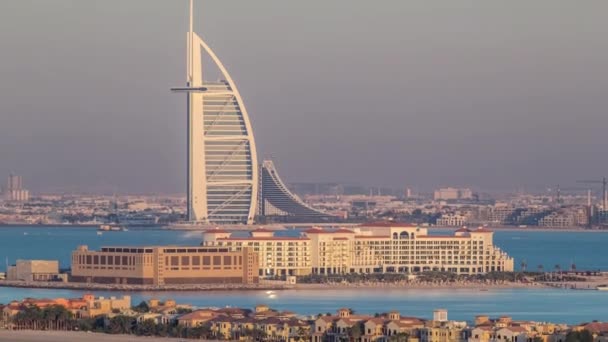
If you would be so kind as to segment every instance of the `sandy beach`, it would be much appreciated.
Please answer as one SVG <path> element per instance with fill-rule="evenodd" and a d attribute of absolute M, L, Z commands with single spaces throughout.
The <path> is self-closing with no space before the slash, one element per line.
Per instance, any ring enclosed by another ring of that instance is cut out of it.
<path fill-rule="evenodd" d="M 141 337 L 130 335 L 116 335 L 97 333 L 75 332 L 49 331 L 40 331 L 22 330 L 18 331 L 0 330 L 0 341 L 13 342 L 69 342 L 92 341 L 98 341 L 102 342 L 106 341 L 117 342 L 147 342 L 161 342 L 172 341 L 170 342 L 186 341 L 185 339 L 150 337 Z M 207 341 L 211 340 L 203 340 Z"/>

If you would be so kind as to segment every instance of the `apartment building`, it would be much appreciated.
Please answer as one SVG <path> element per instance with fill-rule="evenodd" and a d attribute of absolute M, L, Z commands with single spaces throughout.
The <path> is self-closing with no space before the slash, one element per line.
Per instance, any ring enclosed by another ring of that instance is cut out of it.
<path fill-rule="evenodd" d="M 417 226 L 391 223 L 367 224 L 353 229 L 342 229 L 335 231 L 327 231 L 313 228 L 304 233 L 311 238 L 313 273 L 323 274 L 362 273 L 382 273 L 387 272 L 414 273 L 428 271 L 446 271 L 461 274 L 478 274 L 497 271 L 513 271 L 513 259 L 493 244 L 493 232 L 484 228 L 470 230 L 465 228 L 457 230 L 453 235 L 429 235 L 428 230 Z"/>
<path fill-rule="evenodd" d="M 310 239 L 305 236 L 298 236 L 294 237 L 286 236 L 275 236 L 273 231 L 260 228 L 251 232 L 249 236 L 238 237 L 233 235 L 228 231 L 217 229 L 208 230 L 203 233 L 203 246 L 208 246 L 227 247 L 233 249 L 240 250 L 245 247 L 248 247 L 258 254 L 259 262 L 259 276 L 301 276 L 310 274 L 312 271 L 312 265 L 310 245 Z"/>
<path fill-rule="evenodd" d="M 89 250 L 87 246 L 80 246 L 72 255 L 71 282 L 154 285 L 221 283 L 240 283 L 249 284 L 258 282 L 258 254 L 251 249 L 246 247 L 236 251 L 228 248 L 171 246 L 157 247 L 103 247 L 98 251 Z"/>
<path fill-rule="evenodd" d="M 306 229 L 298 236 L 275 236 L 272 231 L 261 230 L 253 231 L 250 236 L 235 237 L 229 232 L 221 230 L 208 230 L 204 235 L 203 245 L 241 249 L 245 247 L 253 248 L 260 260 L 260 276 L 277 275 L 337 274 L 356 273 L 383 273 L 388 272 L 411 273 L 430 271 L 447 271 L 459 274 L 478 274 L 497 271 L 512 271 L 514 266 L 513 259 L 493 244 L 493 232 L 484 228 L 470 230 L 465 228 L 457 230 L 453 235 L 429 235 L 427 229 L 412 225 L 392 223 L 364 224 L 351 229 L 326 230 L 317 228 Z"/>

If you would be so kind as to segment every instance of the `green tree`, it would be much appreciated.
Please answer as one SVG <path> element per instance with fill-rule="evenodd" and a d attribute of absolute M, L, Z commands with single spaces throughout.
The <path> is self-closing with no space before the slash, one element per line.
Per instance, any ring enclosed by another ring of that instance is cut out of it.
<path fill-rule="evenodd" d="M 409 338 L 409 335 L 405 333 L 398 333 L 398 334 L 390 336 L 389 338 L 389 342 L 407 342 Z"/>
<path fill-rule="evenodd" d="M 107 332 L 111 334 L 132 334 L 135 323 L 135 319 L 134 318 L 122 315 L 117 315 L 119 316 L 112 317 L 109 322 L 107 329 Z"/>
<path fill-rule="evenodd" d="M 141 313 L 145 313 L 150 311 L 149 305 L 148 305 L 146 301 L 142 301 L 136 306 L 132 307 L 132 310 Z"/>
<path fill-rule="evenodd" d="M 142 336 L 152 336 L 156 334 L 156 322 L 152 319 L 147 319 L 142 322 L 138 324 L 137 325 L 136 330 L 136 334 Z"/>
<path fill-rule="evenodd" d="M 297 340 L 300 341 L 306 341 L 309 335 L 307 330 L 303 327 L 299 327 L 297 330 Z"/>
<path fill-rule="evenodd" d="M 566 342 L 593 342 L 593 335 L 587 330 L 584 330 L 580 331 L 573 331 L 569 332 L 566 336 Z"/>
<path fill-rule="evenodd" d="M 360 323 L 355 323 L 354 325 L 347 330 L 347 334 L 349 341 L 357 341 L 363 334 L 363 328 Z"/>

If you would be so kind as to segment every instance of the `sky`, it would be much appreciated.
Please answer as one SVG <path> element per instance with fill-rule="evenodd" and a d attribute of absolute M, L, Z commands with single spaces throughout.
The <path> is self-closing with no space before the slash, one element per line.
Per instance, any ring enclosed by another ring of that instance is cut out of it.
<path fill-rule="evenodd" d="M 608 2 L 604 0 L 460 1 L 397 0 L 365 1 L 360 0 L 252 1 L 197 0 L 195 28 L 224 63 L 238 87 L 250 115 L 260 158 L 273 158 L 283 179 L 289 182 L 346 182 L 427 190 L 442 186 L 471 186 L 478 189 L 505 190 L 527 187 L 573 186 L 576 180 L 607 176 L 606 133 L 608 126 Z M 186 130 L 184 94 L 172 94 L 168 88 L 184 85 L 187 0 L 1 0 L 0 5 L 0 181 L 11 171 L 23 175 L 25 184 L 34 191 L 105 191 L 139 193 L 185 193 Z"/>

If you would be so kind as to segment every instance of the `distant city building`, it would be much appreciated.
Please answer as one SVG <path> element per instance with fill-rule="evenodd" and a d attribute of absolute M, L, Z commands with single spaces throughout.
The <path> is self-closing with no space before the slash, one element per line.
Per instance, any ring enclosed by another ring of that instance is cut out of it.
<path fill-rule="evenodd" d="M 89 250 L 87 246 L 80 246 L 72 255 L 71 282 L 92 283 L 158 285 L 189 284 L 222 283 L 235 283 L 250 284 L 258 282 L 258 254 L 250 248 L 241 248 L 238 252 L 228 248 L 188 247 L 181 246 L 153 247 L 103 247 L 98 251 Z"/>
<path fill-rule="evenodd" d="M 407 198 L 408 199 L 413 197 L 413 194 L 411 188 L 406 188 L 405 191 L 405 198 Z"/>
<path fill-rule="evenodd" d="M 447 188 L 442 188 L 435 190 L 434 195 L 434 200 L 467 200 L 473 198 L 473 193 L 471 189 L 467 188 L 453 188 L 449 187 Z"/>
<path fill-rule="evenodd" d="M 24 202 L 29 200 L 29 191 L 23 188 L 23 181 L 21 176 L 10 174 L 8 178 L 7 184 L 3 194 L 6 201 L 10 201 L 19 202 Z"/>
<path fill-rule="evenodd" d="M 280 178 L 272 160 L 265 160 L 261 166 L 260 171 L 260 181 L 259 202 L 258 206 L 259 210 L 259 216 L 266 218 L 273 218 L 285 222 L 316 222 L 329 220 L 333 217 L 314 208 L 304 202 L 296 195 L 290 191 Z"/>
<path fill-rule="evenodd" d="M 438 219 L 436 223 L 438 226 L 457 227 L 467 224 L 468 220 L 469 219 L 467 215 L 465 215 L 458 213 L 448 213 L 444 214 Z"/>

